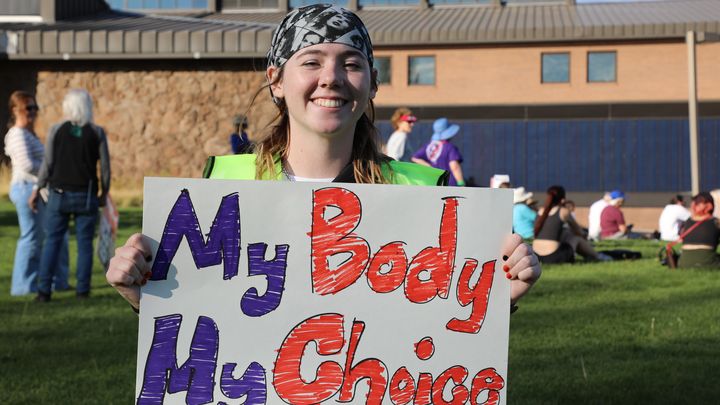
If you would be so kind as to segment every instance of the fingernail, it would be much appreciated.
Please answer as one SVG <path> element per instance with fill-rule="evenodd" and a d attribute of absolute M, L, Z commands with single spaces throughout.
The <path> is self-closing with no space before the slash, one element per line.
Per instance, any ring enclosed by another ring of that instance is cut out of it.
<path fill-rule="evenodd" d="M 507 255 L 503 255 L 502 259 L 503 261 L 507 261 L 509 257 Z"/>
<path fill-rule="evenodd" d="M 152 276 L 152 272 L 148 272 L 146 273 L 145 274 L 145 278 L 149 278 L 148 279 Z"/>
<path fill-rule="evenodd" d="M 143 281 L 141 283 L 142 286 L 146 285 L 147 281 L 147 279 L 143 279 Z"/>
<path fill-rule="evenodd" d="M 503 265 L 503 271 L 508 272 L 510 268 L 509 267 L 508 265 Z"/>
<path fill-rule="evenodd" d="M 512 277 L 513 276 L 509 273 L 507 273 L 506 276 L 507 279 L 511 279 Z"/>

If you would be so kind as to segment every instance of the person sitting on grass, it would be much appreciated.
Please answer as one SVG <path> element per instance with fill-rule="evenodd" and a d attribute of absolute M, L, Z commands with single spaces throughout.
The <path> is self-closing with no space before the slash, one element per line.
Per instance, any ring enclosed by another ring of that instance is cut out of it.
<path fill-rule="evenodd" d="M 713 217 L 714 205 L 713 197 L 707 192 L 702 192 L 693 197 L 690 208 L 691 216 L 684 224 L 682 228 L 681 234 L 684 234 L 682 241 L 683 242 L 682 251 L 678 263 L 678 268 L 706 267 L 715 268 L 720 268 L 720 257 L 716 252 L 720 239 L 720 225 L 718 219 Z"/>
<path fill-rule="evenodd" d="M 670 200 L 669 204 L 664 207 L 659 219 L 659 225 L 660 239 L 664 241 L 676 241 L 679 237 L 679 232 L 682 225 L 690 216 L 690 211 L 685 206 L 683 195 L 677 195 Z"/>
<path fill-rule="evenodd" d="M 533 232 L 535 220 L 537 219 L 537 212 L 531 207 L 533 192 L 526 192 L 524 187 L 515 188 L 513 199 L 514 203 L 513 208 L 513 231 L 524 239 L 529 239 L 533 238 L 534 234 Z"/>
<path fill-rule="evenodd" d="M 583 231 L 565 206 L 565 189 L 561 186 L 555 185 L 548 188 L 544 207 L 540 209 L 539 216 L 535 222 L 534 231 L 535 238 L 532 244 L 533 249 L 541 262 L 545 264 L 574 263 L 576 252 L 583 256 L 586 260 L 601 261 L 613 260 L 609 256 L 596 252 L 590 242 L 585 239 Z M 563 232 L 563 228 L 566 223 L 570 231 Z"/>
<path fill-rule="evenodd" d="M 338 6 L 318 4 L 295 9 L 288 14 L 275 31 L 268 55 L 267 77 L 272 99 L 278 109 L 277 122 L 257 143 L 254 155 L 233 155 L 211 158 L 204 176 L 210 178 L 357 183 L 437 185 L 447 178 L 446 172 L 405 162 L 397 162 L 381 154 L 373 121 L 373 99 L 377 91 L 377 72 L 373 67 L 372 45 L 365 26 L 355 14 Z M 149 278 L 152 253 L 149 242 L 143 234 L 135 234 L 121 247 L 117 249 L 106 274 L 107 281 L 138 311 L 140 303 L 140 288 Z M 510 283 L 511 306 L 527 292 L 540 276 L 541 270 L 537 257 L 518 235 L 512 235 L 505 243 L 499 256 Z M 349 22 L 347 26 L 329 36 L 313 33 L 335 17 L 340 17 Z"/>
<path fill-rule="evenodd" d="M 600 224 L 601 230 L 601 240 L 610 240 L 627 239 L 630 232 L 630 227 L 626 225 L 624 214 L 620 208 L 624 203 L 625 199 L 625 195 L 621 190 L 616 190 L 610 193 L 610 200 L 608 206 L 602 211 Z"/>

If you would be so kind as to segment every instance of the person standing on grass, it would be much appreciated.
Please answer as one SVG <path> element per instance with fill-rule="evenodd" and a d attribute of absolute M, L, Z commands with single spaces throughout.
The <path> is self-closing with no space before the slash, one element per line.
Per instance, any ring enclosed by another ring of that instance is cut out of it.
<path fill-rule="evenodd" d="M 717 218 L 713 217 L 713 212 L 715 207 L 713 198 L 711 194 L 707 192 L 702 192 L 693 197 L 690 208 L 691 216 L 684 224 L 681 232 L 685 235 L 682 239 L 682 251 L 678 263 L 678 268 L 691 268 L 695 267 L 716 268 L 720 268 L 720 257 L 717 252 L 717 248 L 720 241 L 720 223 Z"/>
<path fill-rule="evenodd" d="M 99 207 L 105 204 L 105 199 L 110 189 L 110 162 L 106 135 L 103 129 L 93 123 L 92 100 L 90 96 L 85 90 L 75 89 L 69 91 L 62 102 L 65 121 L 52 127 L 48 136 L 44 159 L 38 177 L 38 183 L 31 195 L 28 202 L 34 210 L 37 205 L 38 189 L 49 185 L 50 190 L 47 204 L 46 233 L 39 275 L 37 302 L 49 302 L 51 297 L 50 283 L 54 270 L 53 264 L 57 261 L 62 238 L 67 231 L 70 218 L 74 218 L 78 250 L 76 275 L 77 279 L 76 294 L 77 298 L 87 298 L 90 292 L 93 258 L 93 242 Z M 98 161 L 100 165 L 100 182 L 97 173 Z"/>
<path fill-rule="evenodd" d="M 465 186 L 465 181 L 461 165 L 463 158 L 458 148 L 450 142 L 450 139 L 456 135 L 460 128 L 457 124 L 450 124 L 446 118 L 439 118 L 433 124 L 433 133 L 431 141 L 413 155 L 412 162 L 441 169 L 451 173 L 449 181 L 449 186 Z"/>
<path fill-rule="evenodd" d="M 401 161 L 405 156 L 407 148 L 407 136 L 411 133 L 417 118 L 413 115 L 411 110 L 402 106 L 401 108 L 396 109 L 391 118 L 391 123 L 395 131 L 390 135 L 385 148 L 385 154 L 394 160 Z"/>
<path fill-rule="evenodd" d="M 372 46 L 365 26 L 355 14 L 338 6 L 318 4 L 291 10 L 275 31 L 268 54 L 267 77 L 272 98 L 278 109 L 278 116 L 274 126 L 256 144 L 256 155 L 235 155 L 210 157 L 203 176 L 211 178 L 354 183 L 437 185 L 447 177 L 446 172 L 405 162 L 397 162 L 381 154 L 373 121 L 373 99 L 377 90 L 377 72 L 373 68 Z M 149 278 L 152 253 L 145 235 L 135 233 L 122 247 L 118 248 L 106 274 L 107 281 L 138 311 L 140 302 L 140 288 Z M 510 285 L 512 305 L 522 297 L 540 277 L 541 269 L 536 256 L 518 235 L 512 235 L 504 245 L 498 261 L 505 265 Z M 348 24 L 329 30 L 326 23 L 339 17 Z"/>
<path fill-rule="evenodd" d="M 37 183 L 37 174 L 42 162 L 44 147 L 33 130 L 39 109 L 34 96 L 24 91 L 16 91 L 11 94 L 9 101 L 10 116 L 9 129 L 4 139 L 4 151 L 10 159 L 12 170 L 9 196 L 17 211 L 20 234 L 16 247 L 11 284 L 11 295 L 18 296 L 37 292 L 37 276 L 39 268 L 44 234 L 43 229 L 43 205 L 35 212 L 28 206 L 27 201 Z M 54 289 L 59 290 L 68 290 L 68 251 L 67 238 L 65 237 L 57 265 L 58 269 L 54 278 Z"/>
<path fill-rule="evenodd" d="M 252 148 L 252 144 L 246 131 L 248 127 L 247 118 L 243 115 L 236 115 L 233 119 L 234 132 L 230 136 L 230 141 L 232 153 L 235 154 L 251 153 Z"/>

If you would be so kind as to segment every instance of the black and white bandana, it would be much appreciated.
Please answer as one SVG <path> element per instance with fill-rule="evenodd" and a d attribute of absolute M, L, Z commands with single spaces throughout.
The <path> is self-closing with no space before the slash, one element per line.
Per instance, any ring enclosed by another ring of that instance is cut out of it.
<path fill-rule="evenodd" d="M 282 67 L 293 54 L 306 47 L 323 43 L 337 43 L 344 44 L 359 50 L 366 56 L 372 69 L 373 63 L 372 44 L 366 28 L 358 16 L 346 9 L 329 4 L 316 4 L 293 10 L 286 16 L 275 31 L 272 40 L 271 46 L 267 54 L 268 66 Z"/>

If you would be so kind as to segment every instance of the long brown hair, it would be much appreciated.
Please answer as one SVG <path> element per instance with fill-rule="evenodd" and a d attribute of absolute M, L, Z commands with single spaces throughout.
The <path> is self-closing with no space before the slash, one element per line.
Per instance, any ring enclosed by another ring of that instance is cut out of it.
<path fill-rule="evenodd" d="M 9 108 L 9 117 L 7 125 L 7 128 L 11 128 L 15 125 L 17 117 L 15 115 L 13 111 L 15 107 L 24 107 L 28 105 L 31 100 L 34 101 L 35 97 L 31 93 L 24 91 L 19 90 L 13 92 L 10 96 L 8 104 Z"/>
<path fill-rule="evenodd" d="M 387 183 L 386 179 L 382 172 L 382 166 L 385 161 L 379 147 L 378 132 L 374 124 L 374 105 L 371 98 L 365 111 L 356 124 L 353 141 L 351 156 L 355 181 L 359 183 Z M 278 109 L 278 113 L 268 125 L 269 129 L 255 144 L 256 162 L 256 180 L 268 176 L 273 179 L 277 174 L 275 170 L 277 159 L 282 159 L 287 156 L 288 150 L 290 128 L 287 108 L 284 99 L 272 98 Z M 257 91 L 250 104 L 251 108 L 260 92 L 276 83 L 282 78 L 283 68 L 281 67 L 273 82 L 264 86 Z"/>
<path fill-rule="evenodd" d="M 31 93 L 24 91 L 14 91 L 10 96 L 8 101 L 9 113 L 7 127 L 8 129 L 14 126 L 17 118 L 14 113 L 14 108 L 27 106 L 31 100 L 35 102 L 35 97 Z M 9 164 L 10 160 L 5 151 L 5 147 L 0 148 L 0 165 Z"/>
<path fill-rule="evenodd" d="M 538 217 L 534 225 L 534 233 L 535 237 L 537 237 L 545 222 L 548 216 L 551 209 L 556 206 L 560 205 L 562 201 L 566 196 L 565 189 L 561 186 L 557 185 L 553 185 L 547 189 L 547 195 L 543 209 L 543 212 L 540 217 Z"/>

